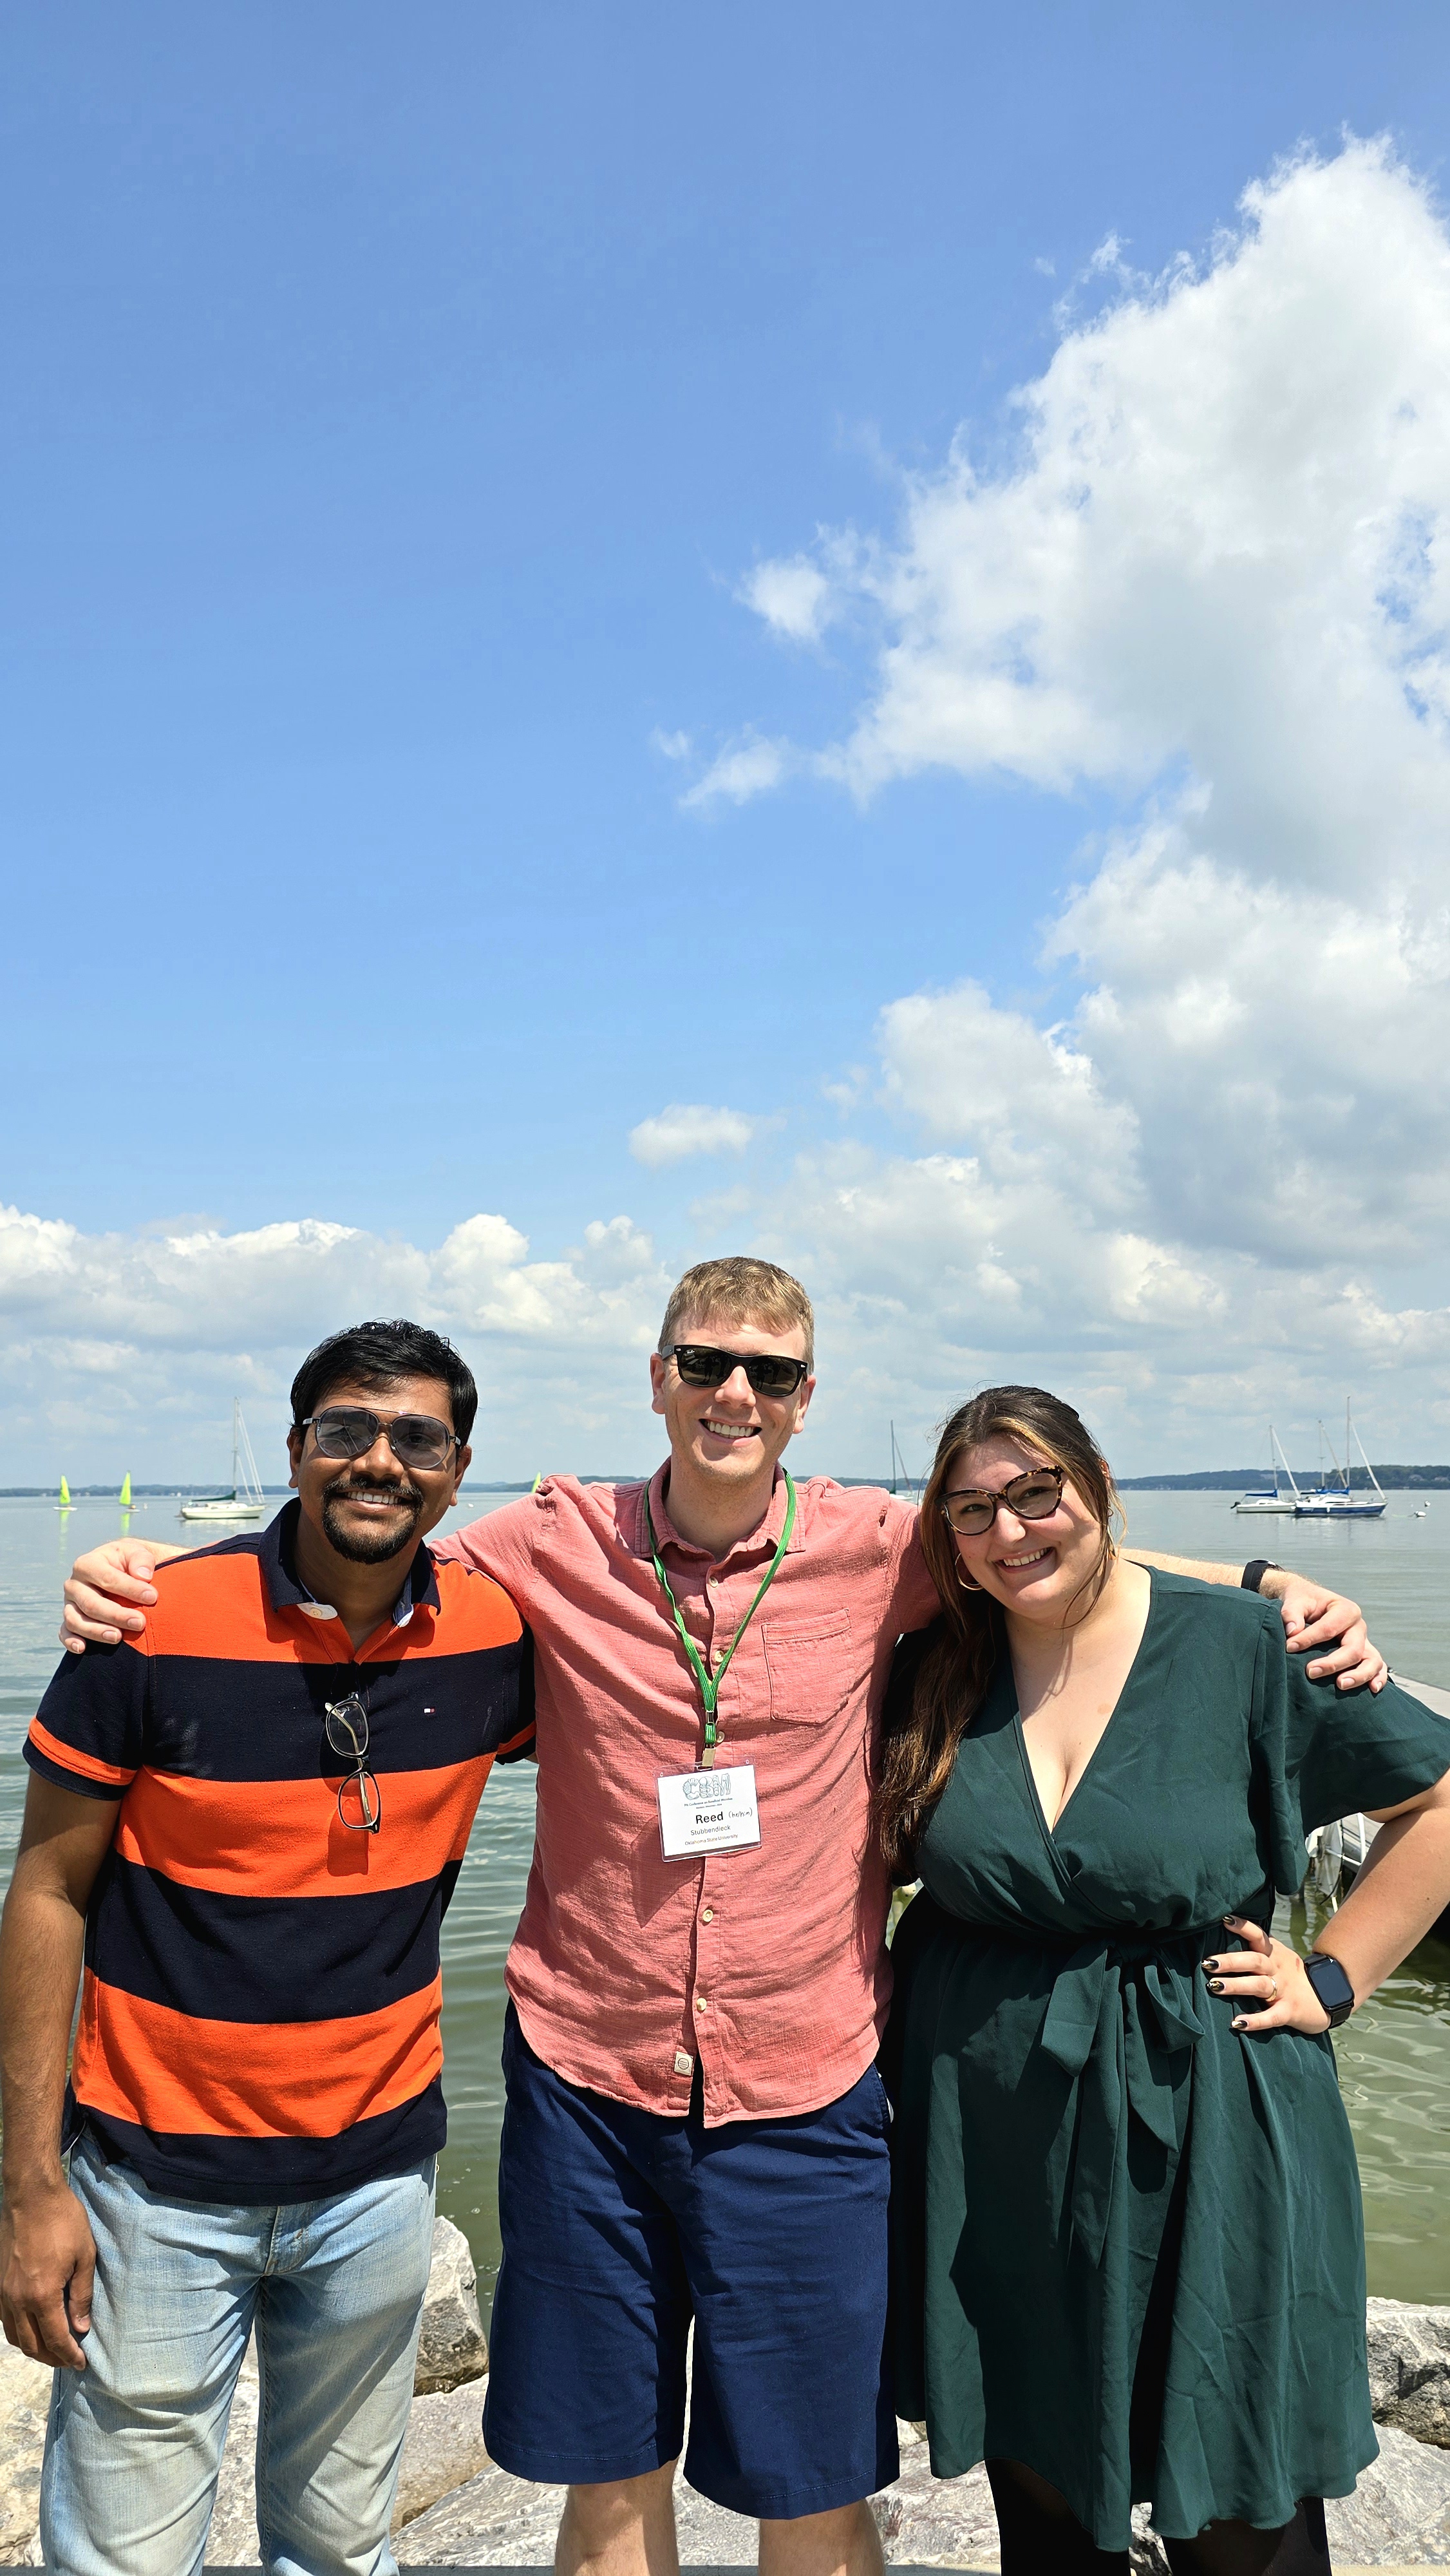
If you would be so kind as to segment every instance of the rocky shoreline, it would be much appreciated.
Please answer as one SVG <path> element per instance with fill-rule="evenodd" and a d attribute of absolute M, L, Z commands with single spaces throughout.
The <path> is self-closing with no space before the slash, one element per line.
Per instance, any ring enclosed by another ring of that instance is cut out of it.
<path fill-rule="evenodd" d="M 479 2422 L 487 2353 L 469 2247 L 457 2227 L 438 2222 L 413 2402 L 392 2533 L 400 2566 L 464 2569 L 550 2565 L 564 2491 L 514 2478 L 488 2461 Z M 1382 2455 L 1361 2477 L 1355 2495 L 1326 2507 L 1336 2576 L 1450 2565 L 1450 2307 L 1370 2300 L 1367 2319 L 1371 2387 Z M 924 2445 L 914 2427 L 902 2425 L 902 2476 L 872 2502 L 890 2567 L 998 2570 L 996 2525 L 984 2471 L 946 2482 L 931 2478 Z M 42 2566 L 37 2530 L 39 2476 L 51 2374 L 0 2345 L 0 2566 Z M 210 2570 L 257 2568 L 259 2561 L 252 2491 L 257 2403 L 256 2367 L 250 2353 L 237 2391 L 206 2560 Z M 681 2563 L 687 2568 L 754 2567 L 756 2526 L 700 2497 L 681 2477 L 677 2491 Z M 1138 2576 L 1167 2576 L 1167 2562 L 1141 2511 L 1131 2560 Z"/>

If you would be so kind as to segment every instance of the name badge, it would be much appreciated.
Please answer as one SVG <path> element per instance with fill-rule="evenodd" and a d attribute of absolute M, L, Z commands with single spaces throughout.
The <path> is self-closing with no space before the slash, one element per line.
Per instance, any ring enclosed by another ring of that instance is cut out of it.
<path fill-rule="evenodd" d="M 758 1846 L 761 1839 L 754 1767 L 753 1763 L 658 1777 L 657 1786 L 664 1857 L 668 1860 Z"/>

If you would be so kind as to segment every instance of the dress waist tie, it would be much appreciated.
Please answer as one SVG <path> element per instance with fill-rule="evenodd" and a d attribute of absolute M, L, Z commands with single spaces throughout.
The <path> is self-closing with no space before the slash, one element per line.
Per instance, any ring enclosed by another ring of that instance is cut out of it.
<path fill-rule="evenodd" d="M 1123 2122 L 1130 2111 L 1170 2151 L 1177 2143 L 1173 2094 L 1183 2074 L 1183 2057 L 1205 2034 L 1195 2006 L 1195 1974 L 1203 1954 L 1222 1933 L 1214 1930 L 1136 1941 L 1107 1938 L 1083 1944 L 1066 1957 L 1056 1977 L 1041 2036 L 1043 2048 L 1074 2082 L 1076 2120 L 1066 2202 L 1073 2236 L 1097 2265 L 1106 2242 Z"/>

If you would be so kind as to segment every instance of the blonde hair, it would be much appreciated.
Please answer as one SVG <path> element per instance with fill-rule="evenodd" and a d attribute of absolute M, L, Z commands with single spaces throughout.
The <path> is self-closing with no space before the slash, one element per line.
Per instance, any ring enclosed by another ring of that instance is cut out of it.
<path fill-rule="evenodd" d="M 670 1294 L 658 1342 L 661 1351 L 677 1339 L 680 1323 L 690 1317 L 733 1325 L 755 1324 L 772 1331 L 787 1332 L 798 1327 L 804 1331 L 808 1369 L 813 1367 L 814 1314 L 807 1292 L 793 1276 L 772 1263 L 749 1256 L 729 1256 L 696 1264 L 684 1274 Z"/>

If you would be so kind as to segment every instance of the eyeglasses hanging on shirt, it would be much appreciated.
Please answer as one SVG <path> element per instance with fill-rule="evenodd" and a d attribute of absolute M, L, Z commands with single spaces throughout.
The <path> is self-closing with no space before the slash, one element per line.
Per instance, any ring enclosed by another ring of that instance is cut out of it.
<path fill-rule="evenodd" d="M 337 1792 L 337 1810 L 340 1822 L 351 1831 L 374 1833 L 380 1830 L 381 1814 L 380 1790 L 375 1776 L 365 1763 L 369 1742 L 368 1717 L 360 1697 L 354 1694 L 336 1703 L 325 1703 L 326 1733 L 329 1748 L 354 1764 L 354 1769 L 343 1776 Z"/>

